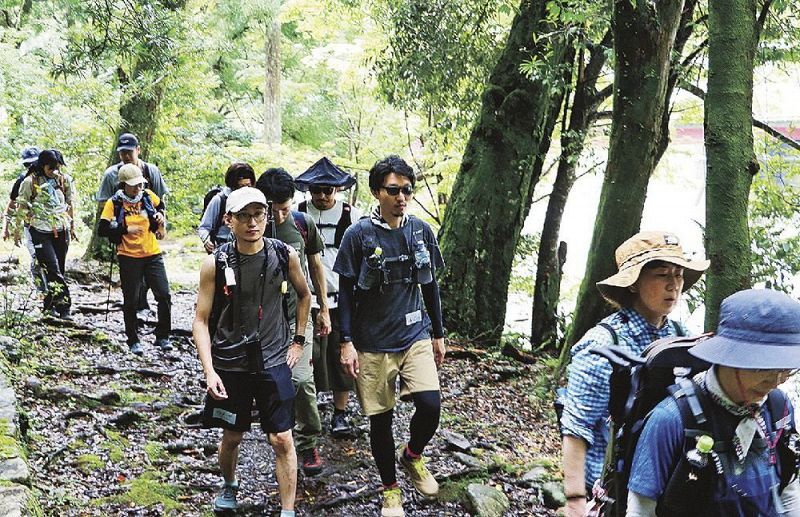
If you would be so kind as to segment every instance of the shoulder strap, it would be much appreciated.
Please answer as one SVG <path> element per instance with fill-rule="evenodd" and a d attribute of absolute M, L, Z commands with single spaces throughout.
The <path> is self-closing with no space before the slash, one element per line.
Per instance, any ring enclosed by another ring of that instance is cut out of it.
<path fill-rule="evenodd" d="M 670 322 L 672 326 L 676 336 L 681 337 L 685 337 L 686 335 L 683 328 L 678 322 L 674 320 L 670 320 Z"/>
<path fill-rule="evenodd" d="M 146 161 L 142 160 L 142 172 L 143 176 L 147 181 L 150 187 L 152 187 L 152 183 L 149 165 Z"/>
<path fill-rule="evenodd" d="M 214 237 L 216 237 L 216 233 L 223 224 L 225 212 L 225 207 L 228 196 L 223 192 L 225 191 L 221 191 L 217 194 L 220 198 L 220 204 L 216 220 L 215 221 L 212 230 L 214 234 Z"/>
<path fill-rule="evenodd" d="M 307 213 L 308 212 L 307 207 L 307 201 L 305 200 L 298 204 L 298 211 L 303 213 Z"/>
<path fill-rule="evenodd" d="M 302 237 L 303 241 L 306 246 L 308 245 L 308 225 L 304 214 L 298 211 L 292 210 L 291 212 L 294 223 L 297 229 L 300 233 Z"/>
<path fill-rule="evenodd" d="M 342 211 L 339 219 L 337 223 L 334 238 L 334 247 L 338 249 L 340 247 L 344 234 L 348 227 L 352 225 L 351 205 L 343 201 L 342 206 Z"/>
<path fill-rule="evenodd" d="M 609 324 L 601 321 L 596 325 L 606 329 L 612 337 L 612 341 L 614 345 L 618 345 L 619 343 L 617 334 L 614 328 Z"/>

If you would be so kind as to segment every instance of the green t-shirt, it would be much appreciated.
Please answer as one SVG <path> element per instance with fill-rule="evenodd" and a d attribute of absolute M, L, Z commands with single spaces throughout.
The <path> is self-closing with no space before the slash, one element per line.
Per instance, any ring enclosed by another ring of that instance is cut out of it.
<path fill-rule="evenodd" d="M 292 246 L 297 252 L 299 256 L 302 270 L 307 282 L 310 286 L 310 278 L 307 263 L 307 256 L 322 252 L 324 249 L 324 244 L 313 219 L 307 214 L 300 213 L 305 219 L 308 232 L 307 237 L 307 241 L 304 242 L 301 232 L 296 226 L 294 216 L 290 214 L 281 224 L 276 227 L 276 238 L 288 245 Z M 297 293 L 289 283 L 289 302 L 288 307 L 290 328 L 294 334 L 296 319 Z"/>

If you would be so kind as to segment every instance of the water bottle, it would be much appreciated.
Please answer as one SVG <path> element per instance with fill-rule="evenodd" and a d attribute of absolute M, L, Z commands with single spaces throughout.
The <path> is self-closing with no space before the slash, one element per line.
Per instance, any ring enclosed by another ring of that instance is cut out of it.
<path fill-rule="evenodd" d="M 714 443 L 713 437 L 706 435 L 702 435 L 697 438 L 696 447 L 686 453 L 684 457 L 680 459 L 667 485 L 659 503 L 659 508 L 663 515 L 693 515 L 696 509 L 696 501 L 704 500 L 711 494 L 713 477 L 713 466 L 709 464 Z"/>
<path fill-rule="evenodd" d="M 429 251 L 422 240 L 416 242 L 414 253 L 414 261 L 417 283 L 424 285 L 430 283 L 433 279 L 430 257 Z"/>
<path fill-rule="evenodd" d="M 371 255 L 366 259 L 367 267 L 359 277 L 358 286 L 360 289 L 369 290 L 381 284 L 384 260 L 382 247 L 376 247 Z"/>
<path fill-rule="evenodd" d="M 706 435 L 702 435 L 697 438 L 697 443 L 695 448 L 687 452 L 686 457 L 687 461 L 694 467 L 700 469 L 705 468 L 708 464 L 710 454 L 713 448 L 714 442 L 713 437 Z"/>

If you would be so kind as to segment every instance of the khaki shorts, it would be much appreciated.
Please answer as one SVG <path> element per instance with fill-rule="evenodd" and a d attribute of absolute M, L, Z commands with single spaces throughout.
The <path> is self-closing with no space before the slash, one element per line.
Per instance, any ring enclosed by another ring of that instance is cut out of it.
<path fill-rule="evenodd" d="M 428 391 L 439 391 L 440 387 L 430 339 L 415 342 L 408 350 L 392 353 L 358 352 L 359 372 L 356 382 L 356 391 L 364 413 L 368 416 L 376 415 L 393 409 L 396 403 L 396 382 L 399 374 L 400 380 L 400 400 L 407 400 L 412 393 Z"/>

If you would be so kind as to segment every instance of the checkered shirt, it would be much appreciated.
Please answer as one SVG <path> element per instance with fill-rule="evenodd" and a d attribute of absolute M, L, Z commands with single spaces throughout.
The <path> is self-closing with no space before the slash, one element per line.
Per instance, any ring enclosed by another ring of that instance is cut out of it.
<path fill-rule="evenodd" d="M 586 486 L 590 486 L 601 476 L 609 433 L 609 418 L 610 376 L 613 369 L 607 360 L 589 352 L 594 349 L 614 344 L 612 336 L 608 329 L 598 325 L 589 330 L 571 349 L 571 362 L 568 368 L 568 387 L 561 421 L 563 434 L 582 438 L 588 445 L 585 469 Z M 661 328 L 654 327 L 633 309 L 624 308 L 601 320 L 613 328 L 617 334 L 618 345 L 638 356 L 652 341 L 677 334 L 675 326 L 681 327 L 681 333 L 686 335 L 685 327 L 669 319 Z"/>

